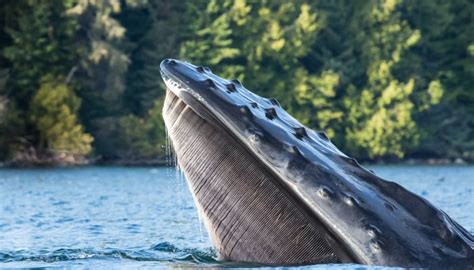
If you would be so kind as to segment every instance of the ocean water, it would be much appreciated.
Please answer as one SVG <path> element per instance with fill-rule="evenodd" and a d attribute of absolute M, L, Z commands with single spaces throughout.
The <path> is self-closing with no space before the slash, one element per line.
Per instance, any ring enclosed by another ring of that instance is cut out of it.
<path fill-rule="evenodd" d="M 263 267 L 256 265 L 218 261 L 209 243 L 207 234 L 199 219 L 184 177 L 181 173 L 172 168 L 83 167 L 85 168 L 0 170 L 0 268 L 61 269 L 135 269 L 186 268 Z M 384 178 L 397 182 L 428 199 L 446 212 L 468 230 L 474 234 L 474 166 L 368 166 Z M 358 265 L 314 265 L 310 266 L 284 268 L 321 269 L 388 269 L 381 267 L 370 267 Z"/>

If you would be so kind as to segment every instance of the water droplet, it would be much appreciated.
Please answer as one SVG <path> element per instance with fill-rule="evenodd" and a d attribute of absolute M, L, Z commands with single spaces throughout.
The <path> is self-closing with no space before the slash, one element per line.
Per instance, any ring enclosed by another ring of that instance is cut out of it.
<path fill-rule="evenodd" d="M 370 237 L 374 238 L 382 234 L 379 228 L 372 224 L 369 224 L 365 226 L 367 233 Z"/>
<path fill-rule="evenodd" d="M 382 246 L 382 244 L 381 243 L 377 241 L 374 241 L 370 243 L 370 246 L 373 252 L 377 252 L 375 253 L 381 252 Z"/>
<path fill-rule="evenodd" d="M 289 153 L 295 155 L 301 155 L 301 153 L 297 146 L 291 145 L 287 145 L 286 148 Z"/>
<path fill-rule="evenodd" d="M 256 134 L 250 134 L 249 137 L 248 136 L 250 142 L 255 143 L 259 142 L 260 141 L 260 137 Z"/>

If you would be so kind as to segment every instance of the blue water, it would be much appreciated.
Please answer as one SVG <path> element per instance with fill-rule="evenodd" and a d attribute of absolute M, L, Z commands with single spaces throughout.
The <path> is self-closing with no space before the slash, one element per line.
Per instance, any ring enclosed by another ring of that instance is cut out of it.
<path fill-rule="evenodd" d="M 204 228 L 200 223 L 184 177 L 171 168 L 86 167 L 67 169 L 32 169 L 20 170 L 6 169 L 0 170 L 0 268 L 64 268 L 73 269 L 94 268 L 109 269 L 138 268 L 142 269 L 204 267 L 251 267 L 257 265 L 250 265 L 216 261 L 216 255 L 211 248 Z M 442 209 L 472 233 L 474 233 L 474 166 L 371 166 L 374 171 L 385 178 L 398 182 L 414 192 L 423 196 Z M 303 267 L 318 269 L 383 269 L 356 265 L 320 265 Z"/>

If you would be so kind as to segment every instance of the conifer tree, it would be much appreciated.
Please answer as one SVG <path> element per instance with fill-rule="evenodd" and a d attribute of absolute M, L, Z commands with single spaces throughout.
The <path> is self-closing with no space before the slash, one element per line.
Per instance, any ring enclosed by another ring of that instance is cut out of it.
<path fill-rule="evenodd" d="M 91 152 L 91 143 L 93 139 L 89 134 L 85 133 L 83 127 L 78 123 L 79 119 L 77 114 L 80 106 L 80 100 L 68 86 L 64 83 L 62 78 L 56 79 L 48 76 L 44 78 L 39 89 L 31 101 L 31 107 L 29 113 L 31 121 L 34 122 L 39 135 L 40 148 L 45 149 L 53 153 L 60 153 L 64 152 L 74 154 L 85 155 Z"/>
<path fill-rule="evenodd" d="M 341 113 L 334 110 L 329 100 L 335 97 L 335 87 L 339 81 L 337 75 L 330 71 L 319 74 L 314 74 L 304 66 L 301 60 L 308 54 L 324 22 L 322 17 L 305 1 L 297 1 L 290 3 L 286 1 L 256 2 L 240 0 L 222 2 L 210 1 L 206 8 L 207 16 L 199 17 L 196 31 L 197 37 L 185 43 L 181 51 L 181 57 L 200 63 L 204 63 L 216 67 L 214 71 L 224 77 L 241 79 L 251 89 L 262 95 L 278 98 L 284 107 L 294 114 L 304 123 L 316 128 L 327 128 L 330 135 L 334 135 L 328 125 L 331 121 L 340 117 Z"/>
<path fill-rule="evenodd" d="M 8 75 L 0 95 L 4 95 L 4 109 L 6 115 L 0 128 L 0 143 L 4 158 L 8 158 L 13 152 L 20 151 L 26 147 L 34 147 L 38 143 L 36 125 L 29 120 L 28 113 L 30 103 L 39 85 L 41 77 L 48 73 L 57 76 L 68 74 L 77 60 L 80 53 L 80 49 L 75 42 L 74 38 L 78 25 L 76 20 L 66 15 L 65 11 L 72 6 L 74 1 L 66 0 L 55 0 L 49 1 L 33 0 L 31 1 L 5 1 L 0 9 L 2 16 L 1 24 L 2 28 L 0 32 L 3 41 L 1 45 L 0 69 L 5 68 L 2 72 Z"/>
<path fill-rule="evenodd" d="M 471 160 L 474 156 L 474 92 L 471 87 L 474 83 L 474 37 L 471 33 L 474 26 L 474 21 L 472 15 L 474 11 L 474 5 L 471 1 L 457 0 L 448 2 L 435 0 L 436 1 L 415 1 L 407 3 L 405 11 L 407 20 L 421 31 L 421 41 L 410 50 L 399 73 L 416 73 L 424 90 L 424 99 L 431 100 L 438 105 L 431 108 L 424 108 L 417 114 L 417 121 L 421 126 L 421 147 L 415 150 L 419 155 L 445 157 L 459 157 Z"/>
<path fill-rule="evenodd" d="M 139 0 L 130 0 L 126 1 L 114 0 L 95 1 L 87 0 L 77 2 L 67 13 L 81 21 L 81 27 L 85 33 L 82 40 L 87 48 L 87 54 L 81 59 L 80 68 L 77 73 L 77 77 L 82 83 L 82 89 L 79 93 L 84 102 L 80 114 L 84 119 L 89 132 L 95 137 L 94 146 L 100 154 L 107 157 L 115 156 L 115 150 L 119 145 L 115 135 L 117 131 L 119 118 L 128 113 L 123 103 L 123 95 L 126 87 L 125 80 L 130 62 L 127 52 L 128 43 L 125 37 L 126 30 L 116 17 L 125 8 L 136 8 L 143 2 Z"/>
<path fill-rule="evenodd" d="M 130 9 L 120 14 L 119 18 L 122 23 L 127 29 L 126 35 L 129 42 L 133 44 L 130 54 L 130 69 L 127 74 L 126 89 L 124 93 L 124 99 L 125 105 L 132 113 L 143 117 L 155 104 L 156 100 L 164 96 L 164 86 L 160 77 L 160 62 L 166 58 L 177 58 L 180 44 L 187 31 L 186 16 L 181 16 L 185 11 L 186 3 L 169 0 L 149 0 L 147 5 L 140 8 Z"/>
<path fill-rule="evenodd" d="M 5 22 L 5 30 L 11 40 L 11 45 L 4 48 L 2 54 L 11 64 L 7 86 L 8 96 L 12 98 L 21 110 L 26 110 L 33 95 L 46 71 L 51 74 L 58 75 L 68 74 L 78 57 L 80 48 L 75 43 L 74 36 L 78 26 L 77 21 L 65 14 L 65 10 L 72 6 L 73 0 L 57 0 L 47 1 L 37 0 L 18 3 L 12 1 L 8 7 L 9 16 L 10 20 Z"/>
<path fill-rule="evenodd" d="M 413 77 L 400 82 L 393 74 L 394 66 L 398 64 L 405 51 L 418 42 L 420 35 L 419 31 L 411 28 L 401 17 L 399 10 L 400 1 L 376 1 L 366 4 L 363 11 L 370 15 L 365 18 L 362 25 L 367 31 L 361 34 L 359 46 L 364 50 L 361 56 L 367 64 L 366 76 L 367 81 L 360 91 L 356 88 L 349 88 L 344 100 L 348 114 L 346 142 L 353 152 L 359 149 L 367 149 L 369 158 L 374 158 L 378 156 L 390 156 L 403 157 L 406 149 L 417 143 L 418 137 L 417 126 L 413 118 L 414 105 L 412 99 L 415 81 Z"/>

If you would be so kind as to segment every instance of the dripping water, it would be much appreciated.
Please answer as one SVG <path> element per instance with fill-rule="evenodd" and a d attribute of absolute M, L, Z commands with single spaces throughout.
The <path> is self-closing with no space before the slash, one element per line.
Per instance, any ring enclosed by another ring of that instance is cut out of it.
<path fill-rule="evenodd" d="M 197 213 L 197 219 L 198 219 L 197 221 L 199 226 L 200 238 L 200 242 L 201 244 L 204 243 L 204 235 L 202 227 L 203 223 L 204 222 L 202 217 L 200 211 L 196 211 Z"/>
<path fill-rule="evenodd" d="M 184 185 L 185 177 L 184 173 L 179 164 L 177 156 L 173 148 L 171 138 L 168 129 L 165 123 L 165 135 L 166 139 L 165 143 L 166 167 L 166 173 L 167 177 L 172 177 L 174 176 L 176 184 L 175 186 L 176 202 L 177 205 L 180 210 L 178 211 L 177 222 L 180 223 L 184 222 L 182 214 L 184 210 L 182 208 L 184 204 L 184 201 L 182 192 L 186 191 L 183 189 L 187 187 L 187 183 Z M 203 225 L 203 220 L 201 214 L 194 206 L 197 218 L 195 219 L 197 220 L 200 236 L 200 244 L 205 242 L 204 238 Z M 174 168 L 174 173 L 172 172 Z"/>
<path fill-rule="evenodd" d="M 182 209 L 179 212 L 178 220 L 181 222 L 185 222 L 182 215 L 184 211 L 181 207 L 184 205 L 183 192 L 186 192 L 185 188 L 189 188 L 185 177 L 184 172 L 180 166 L 177 155 L 172 146 L 171 139 L 169 143 L 170 145 L 170 159 L 173 164 L 170 164 L 170 168 L 174 167 L 175 171 L 175 177 L 177 185 L 176 184 L 177 190 L 177 202 L 180 207 Z M 198 225 L 200 236 L 200 243 L 205 243 L 204 237 L 203 226 L 203 219 L 200 212 L 194 207 L 195 212 L 197 217 L 196 221 Z"/>

